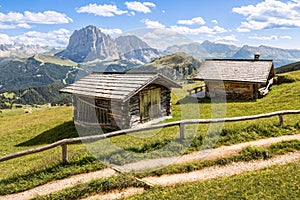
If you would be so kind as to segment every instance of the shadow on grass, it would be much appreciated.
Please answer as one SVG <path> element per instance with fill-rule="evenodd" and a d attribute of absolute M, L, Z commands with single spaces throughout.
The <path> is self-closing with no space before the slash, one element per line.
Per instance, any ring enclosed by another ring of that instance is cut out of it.
<path fill-rule="evenodd" d="M 29 140 L 22 143 L 15 145 L 18 146 L 32 146 L 46 144 L 50 144 L 63 139 L 69 138 L 73 138 L 78 137 L 78 133 L 77 132 L 73 121 L 69 121 L 62 124 L 44 132 Z"/>

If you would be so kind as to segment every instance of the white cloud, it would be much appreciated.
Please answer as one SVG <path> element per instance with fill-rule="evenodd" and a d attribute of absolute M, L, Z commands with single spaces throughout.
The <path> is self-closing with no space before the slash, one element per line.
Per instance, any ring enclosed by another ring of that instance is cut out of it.
<path fill-rule="evenodd" d="M 7 25 L 7 28 L 11 27 L 12 28 L 22 27 L 23 28 L 30 28 L 30 24 L 61 24 L 73 22 L 74 21 L 65 14 L 54 11 L 48 11 L 40 12 L 36 13 L 28 11 L 23 12 L 25 13 L 11 12 L 10 12 L 6 14 L 0 12 L 0 24 L 4 26 Z"/>
<path fill-rule="evenodd" d="M 65 46 L 68 44 L 69 38 L 71 34 L 69 30 L 63 29 L 59 29 L 57 30 L 56 30 L 44 33 L 43 32 L 31 31 L 25 33 L 21 35 L 15 36 L 9 36 L 5 34 L 0 34 L 0 40 L 4 43 L 6 44 L 21 43 L 28 45 L 52 46 Z"/>
<path fill-rule="evenodd" d="M 204 34 L 215 34 L 229 32 L 224 29 L 224 28 L 217 26 L 210 28 L 206 26 L 202 26 L 198 28 L 191 28 L 183 26 L 171 26 L 170 29 L 172 31 L 174 31 L 181 34 L 193 35 Z"/>
<path fill-rule="evenodd" d="M 117 34 L 121 34 L 124 32 L 120 29 L 108 29 L 100 28 L 100 29 L 103 33 L 111 35 Z"/>
<path fill-rule="evenodd" d="M 79 13 L 86 13 L 93 14 L 97 16 L 112 17 L 116 15 L 120 15 L 128 13 L 128 11 L 119 10 L 116 5 L 105 4 L 101 5 L 93 4 L 89 4 L 89 5 L 81 7 L 75 10 Z"/>
<path fill-rule="evenodd" d="M 277 28 L 287 28 L 300 27 L 300 1 L 298 0 L 289 1 L 285 3 L 277 0 L 266 0 L 255 5 L 251 5 L 234 8 L 231 10 L 234 12 L 242 15 L 246 17 L 246 21 L 241 23 L 240 30 L 257 30 Z"/>
<path fill-rule="evenodd" d="M 251 30 L 250 29 L 238 27 L 237 30 L 237 31 L 241 33 L 250 32 Z"/>
<path fill-rule="evenodd" d="M 280 36 L 280 39 L 286 39 L 291 40 L 293 38 L 290 36 Z"/>
<path fill-rule="evenodd" d="M 157 21 L 152 21 L 148 19 L 144 19 L 144 20 L 141 21 L 146 25 L 147 28 L 151 28 L 164 29 L 165 27 L 166 26 Z"/>
<path fill-rule="evenodd" d="M 215 24 L 218 24 L 218 22 L 219 21 L 215 20 L 210 21 Z"/>
<path fill-rule="evenodd" d="M 14 43 L 8 35 L 4 34 L 0 34 L 0 40 L 2 44 L 13 44 Z"/>
<path fill-rule="evenodd" d="M 235 35 L 230 35 L 226 36 L 218 36 L 214 37 L 213 41 L 216 42 L 230 44 L 234 44 L 234 42 L 238 42 L 239 41 L 236 37 Z"/>
<path fill-rule="evenodd" d="M 157 7 L 156 6 L 154 3 L 150 2 L 142 2 L 135 1 L 131 2 L 125 2 L 125 4 L 129 10 L 132 10 L 138 12 L 147 13 L 151 13 L 151 9 L 149 8 L 153 7 Z"/>
<path fill-rule="evenodd" d="M 278 36 L 274 35 L 268 36 L 263 36 L 253 35 L 255 36 L 250 36 L 249 39 L 252 39 L 264 41 L 269 41 L 273 40 L 273 41 L 281 39 L 289 39 L 289 40 L 293 38 L 290 36 Z"/>
<path fill-rule="evenodd" d="M 193 25 L 197 24 L 200 25 L 204 25 L 206 23 L 202 17 L 195 17 L 197 18 L 193 18 L 189 20 L 179 20 L 178 19 L 177 24 L 186 25 Z"/>
<path fill-rule="evenodd" d="M 274 35 L 270 36 L 260 36 L 254 35 L 256 36 L 249 36 L 249 39 L 252 39 L 264 41 L 277 40 L 278 40 L 278 36 Z"/>

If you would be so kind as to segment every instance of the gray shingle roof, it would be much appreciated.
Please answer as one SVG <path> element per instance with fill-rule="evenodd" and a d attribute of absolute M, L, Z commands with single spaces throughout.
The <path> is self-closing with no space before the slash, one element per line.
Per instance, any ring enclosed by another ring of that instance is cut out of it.
<path fill-rule="evenodd" d="M 194 78 L 194 80 L 219 80 L 226 81 L 241 82 L 262 83 L 266 83 L 268 79 L 270 73 L 274 63 L 270 60 L 228 60 L 216 59 L 214 60 L 206 60 L 199 69 L 197 74 Z"/>
<path fill-rule="evenodd" d="M 87 76 L 64 88 L 59 91 L 65 93 L 94 97 L 109 99 L 115 99 L 123 101 L 127 101 L 131 97 L 148 85 L 152 83 L 162 85 L 169 88 L 181 88 L 181 86 L 173 81 L 162 75 L 155 73 L 92 73 Z"/>

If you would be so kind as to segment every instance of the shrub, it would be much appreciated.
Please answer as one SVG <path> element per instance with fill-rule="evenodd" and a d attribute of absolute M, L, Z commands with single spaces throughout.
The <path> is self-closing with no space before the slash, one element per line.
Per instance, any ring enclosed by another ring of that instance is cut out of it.
<path fill-rule="evenodd" d="M 281 85 L 279 84 L 288 83 L 292 83 L 298 81 L 298 78 L 289 74 L 280 74 L 282 75 L 277 75 L 279 76 L 275 77 L 274 81 L 274 84 Z"/>

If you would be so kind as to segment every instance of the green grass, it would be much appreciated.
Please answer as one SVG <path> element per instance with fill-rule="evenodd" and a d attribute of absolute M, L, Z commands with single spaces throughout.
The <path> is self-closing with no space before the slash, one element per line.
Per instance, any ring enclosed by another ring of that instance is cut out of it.
<path fill-rule="evenodd" d="M 300 141 L 293 140 L 291 141 L 286 141 L 277 143 L 272 145 L 268 147 L 256 147 L 250 146 L 243 149 L 239 155 L 229 157 L 221 159 L 213 160 L 214 161 L 195 162 L 178 165 L 173 165 L 153 172 L 141 174 L 136 174 L 133 176 L 137 176 L 140 178 L 148 176 L 159 176 L 165 174 L 170 174 L 188 172 L 201 169 L 215 165 L 225 165 L 234 162 L 243 161 L 247 161 L 261 159 L 266 159 L 270 158 L 275 155 L 281 154 L 285 154 L 289 152 L 298 151 L 300 150 Z M 77 185 L 73 187 L 64 189 L 55 193 L 49 195 L 41 196 L 35 199 L 59 199 L 63 200 L 68 199 L 79 199 L 96 194 L 113 190 L 117 189 L 121 190 L 130 187 L 147 187 L 142 182 L 138 182 L 134 179 L 132 174 L 126 174 L 120 176 L 101 179 L 95 180 L 91 182 Z M 148 192 L 140 198 L 143 198 L 149 194 Z M 166 190 L 162 187 L 158 189 Z M 154 191 L 157 189 L 156 187 Z M 154 190 L 152 189 L 150 192 Z"/>
<path fill-rule="evenodd" d="M 281 166 L 275 166 L 261 170 L 229 177 L 191 183 L 179 184 L 169 187 L 158 187 L 148 190 L 143 194 L 125 199 L 136 200 L 141 199 L 145 200 L 160 199 L 172 200 L 177 199 L 198 199 L 196 200 L 205 199 L 247 199 L 251 200 L 260 199 L 299 199 L 300 193 L 300 162 L 296 162 Z"/>
<path fill-rule="evenodd" d="M 300 151 L 300 141 L 296 140 L 289 141 L 285 141 L 276 143 L 271 145 L 267 147 L 258 147 L 250 146 L 243 148 L 241 152 L 236 155 L 218 159 L 214 160 L 199 161 L 180 164 L 173 164 L 157 170 L 143 173 L 137 173 L 136 176 L 140 178 L 151 176 L 160 176 L 166 174 L 172 174 L 185 173 L 193 171 L 200 170 L 204 168 L 213 166 L 218 165 L 226 165 L 235 162 L 255 160 L 262 159 L 267 159 L 271 158 L 276 155 L 280 155 L 296 151 Z"/>
<path fill-rule="evenodd" d="M 78 65 L 78 64 L 68 59 L 45 55 L 38 54 L 33 57 L 38 61 L 42 63 L 41 65 L 43 65 L 45 63 L 50 63 L 63 66 L 70 66 L 77 67 Z"/>
<path fill-rule="evenodd" d="M 131 176 L 124 174 L 126 175 L 121 175 L 107 178 L 103 179 L 96 179 L 90 182 L 84 184 L 80 184 L 75 186 L 56 193 L 51 194 L 34 198 L 32 199 L 41 200 L 62 200 L 62 199 L 66 200 L 70 200 L 81 199 L 97 193 L 106 192 L 113 190 L 118 190 L 127 188 L 132 187 L 145 187 L 147 186 L 143 183 L 138 181 Z"/>
<path fill-rule="evenodd" d="M 67 163 L 62 163 L 51 165 L 45 168 L 35 170 L 22 175 L 14 176 L 4 179 L 0 180 L 0 195 L 13 194 L 11 193 L 21 192 L 44 184 L 51 181 L 65 178 L 75 174 L 87 173 L 93 171 L 106 168 L 107 166 L 101 163 L 93 157 L 86 155 L 82 155 L 81 157 L 73 158 Z"/>
<path fill-rule="evenodd" d="M 134 161 L 147 158 L 155 158 L 159 156 L 169 156 L 198 150 L 203 148 L 203 144 L 210 146 L 217 147 L 223 145 L 228 145 L 252 140 L 289 134 L 295 134 L 300 133 L 300 119 L 299 115 L 288 115 L 284 117 L 284 126 L 278 126 L 278 118 L 274 117 L 266 119 L 229 123 L 225 123 L 224 126 L 200 125 L 190 125 L 186 127 L 187 138 L 195 138 L 192 142 L 187 140 L 182 143 L 178 140 L 179 135 L 179 131 L 178 127 L 173 127 L 162 129 L 157 131 L 151 131 L 112 138 L 89 145 L 72 145 L 68 147 L 68 154 L 71 160 L 75 159 L 81 155 L 86 155 L 90 151 L 94 151 L 96 156 L 108 160 L 117 164 L 121 164 L 129 158 L 127 161 Z M 29 114 L 25 114 L 23 109 L 5 110 L 0 114 L 0 156 L 45 145 L 64 138 L 73 137 L 77 137 L 78 134 L 72 122 L 73 113 L 71 107 L 58 107 L 50 108 L 44 107 L 36 110 Z M 300 81 L 272 86 L 271 92 L 265 97 L 256 101 L 222 102 L 211 104 L 208 100 L 197 102 L 185 97 L 187 94 L 186 89 L 195 86 L 195 84 L 184 86 L 183 90 L 174 90 L 172 99 L 173 107 L 173 117 L 172 121 L 191 118 L 207 118 L 223 116 L 220 110 L 226 109 L 225 117 L 230 117 L 259 114 L 288 109 L 300 109 Z M 25 176 L 33 171 L 33 175 L 39 170 L 44 170 L 51 166 L 60 165 L 61 159 L 61 147 L 36 154 L 23 157 L 0 163 L 0 180 Z M 123 149 L 130 153 L 130 158 L 125 152 L 125 154 L 111 147 L 114 146 Z M 54 174 L 52 179 L 59 177 L 65 177 L 71 175 L 66 172 L 66 176 Z M 294 76 L 300 76 L 300 71 L 291 73 Z M 191 145 L 189 149 L 182 148 L 190 142 Z M 80 170 L 75 169 L 73 173 L 80 173 Z M 94 164 L 87 163 L 85 167 L 87 167 Z M 181 104 L 177 104 L 180 99 Z M 98 167 L 92 168 L 93 171 Z M 211 111 L 215 109 L 215 113 Z"/>

